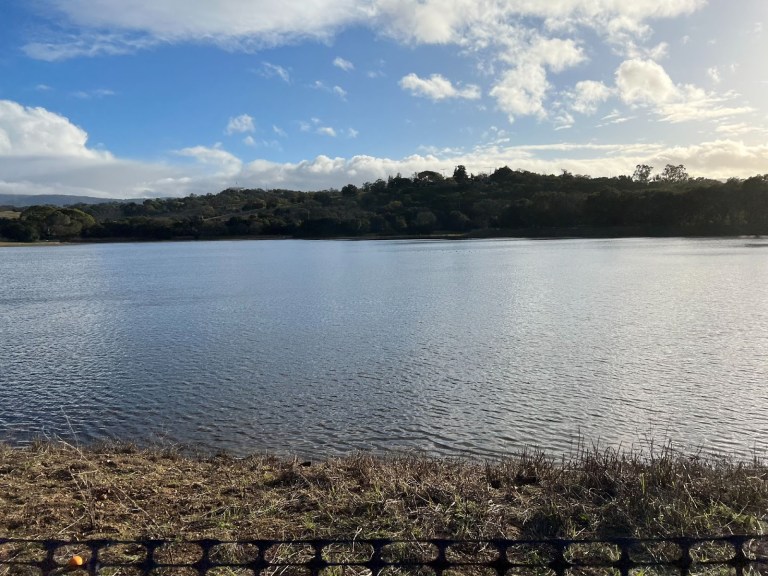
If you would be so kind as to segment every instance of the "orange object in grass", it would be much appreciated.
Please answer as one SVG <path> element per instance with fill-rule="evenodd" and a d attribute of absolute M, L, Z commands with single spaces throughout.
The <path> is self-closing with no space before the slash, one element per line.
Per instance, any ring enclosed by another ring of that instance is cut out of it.
<path fill-rule="evenodd" d="M 73 569 L 81 567 L 84 563 L 84 559 L 80 556 L 79 555 L 75 555 L 68 561 L 67 566 L 72 569 Z"/>

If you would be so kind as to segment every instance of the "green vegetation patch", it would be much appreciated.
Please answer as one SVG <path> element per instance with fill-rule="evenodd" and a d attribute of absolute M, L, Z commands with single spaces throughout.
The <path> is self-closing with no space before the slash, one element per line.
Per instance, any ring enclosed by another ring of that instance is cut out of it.
<path fill-rule="evenodd" d="M 30 206 L 13 226 L 0 222 L 0 237 L 18 241 L 53 240 L 153 240 L 277 237 L 315 238 L 444 237 L 540 237 L 701 236 L 768 235 L 768 174 L 723 182 L 689 177 L 684 166 L 667 165 L 660 174 L 651 177 L 653 167 L 639 164 L 633 175 L 594 178 L 564 172 L 559 175 L 546 175 L 502 167 L 489 174 L 468 174 L 464 166 L 457 166 L 451 178 L 428 170 L 405 178 L 400 174 L 371 182 L 314 192 L 233 187 L 215 194 L 193 195 L 182 198 L 148 199 L 138 202 L 110 202 L 61 208 L 50 206 Z"/>

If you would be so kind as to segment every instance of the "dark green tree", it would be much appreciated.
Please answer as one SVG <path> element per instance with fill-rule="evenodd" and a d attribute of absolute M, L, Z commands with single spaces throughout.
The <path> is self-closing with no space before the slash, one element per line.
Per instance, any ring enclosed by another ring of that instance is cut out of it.
<path fill-rule="evenodd" d="M 634 181 L 639 182 L 645 184 L 649 182 L 653 167 L 649 165 L 645 164 L 638 164 L 635 169 L 632 178 Z"/>
<path fill-rule="evenodd" d="M 469 181 L 469 177 L 466 169 L 464 165 L 458 165 L 455 169 L 453 174 L 453 178 L 455 182 L 459 184 L 463 184 Z"/>
<path fill-rule="evenodd" d="M 664 169 L 661 175 L 661 179 L 668 182 L 683 182 L 688 180 L 689 176 L 684 165 L 676 165 L 667 164 Z"/>

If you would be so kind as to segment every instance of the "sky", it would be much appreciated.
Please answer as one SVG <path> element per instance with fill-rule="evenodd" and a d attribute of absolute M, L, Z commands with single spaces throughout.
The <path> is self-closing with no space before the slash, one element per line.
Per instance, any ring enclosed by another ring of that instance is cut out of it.
<path fill-rule="evenodd" d="M 431 169 L 450 176 L 459 164 L 472 173 L 489 173 L 502 166 L 541 173 L 569 172 L 594 176 L 631 175 L 637 164 L 650 164 L 660 173 L 666 164 L 684 164 L 691 176 L 722 179 L 768 173 L 768 1 L 759 0 L 0 0 L 0 194 L 69 194 L 119 198 L 163 197 L 213 193 L 229 187 L 323 190 Z"/>

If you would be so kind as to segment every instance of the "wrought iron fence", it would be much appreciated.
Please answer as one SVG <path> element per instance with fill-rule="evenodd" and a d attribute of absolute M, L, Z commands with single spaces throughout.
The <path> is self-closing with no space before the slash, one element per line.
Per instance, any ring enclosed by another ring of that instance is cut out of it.
<path fill-rule="evenodd" d="M 253 540 L 223 541 L 210 539 L 193 541 L 153 540 L 136 541 L 92 540 L 79 542 L 52 540 L 0 539 L 0 575 L 37 576 L 61 575 L 82 576 L 194 576 L 198 575 L 227 576 L 316 575 L 333 576 L 418 574 L 439 576 L 459 574 L 580 576 L 605 575 L 625 576 L 719 574 L 739 576 L 753 574 L 768 575 L 768 536 L 740 535 L 720 537 L 688 537 L 648 539 L 616 538 L 593 540 L 554 539 L 542 540 L 515 540 L 499 539 L 476 541 L 441 539 L 417 540 L 365 539 L 336 540 L 326 539 L 300 540 Z"/>

